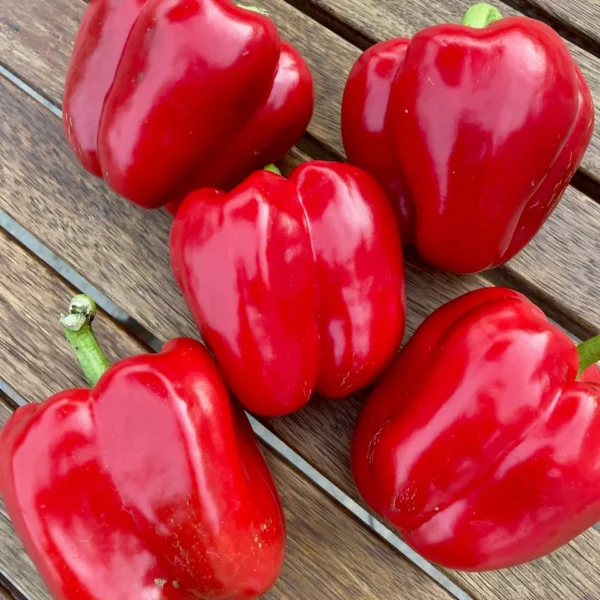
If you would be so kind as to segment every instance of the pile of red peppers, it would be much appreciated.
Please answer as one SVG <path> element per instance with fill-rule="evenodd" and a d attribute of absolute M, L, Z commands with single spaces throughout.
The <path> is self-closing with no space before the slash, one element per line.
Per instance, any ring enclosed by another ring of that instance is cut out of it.
<path fill-rule="evenodd" d="M 514 566 L 550 553 L 600 520 L 600 337 L 577 345 L 523 295 L 505 288 L 484 288 L 455 299 L 430 315 L 400 352 L 405 323 L 403 244 L 413 246 L 426 262 L 455 273 L 474 273 L 504 264 L 528 244 L 559 202 L 591 139 L 595 115 L 589 88 L 561 37 L 545 24 L 525 17 L 504 18 L 490 5 L 474 5 L 460 25 L 436 25 L 407 38 L 385 41 L 364 52 L 349 75 L 340 117 L 349 164 L 318 161 L 301 164 L 287 178 L 273 165 L 301 138 L 313 114 L 314 94 L 311 72 L 295 48 L 280 40 L 275 26 L 263 11 L 224 0 L 91 0 L 79 30 L 67 78 L 63 115 L 67 140 L 82 165 L 127 199 L 147 209 L 167 206 L 174 215 L 170 244 L 172 270 L 205 344 L 191 339 L 172 339 L 159 354 L 135 356 L 110 366 L 90 329 L 97 310 L 91 298 L 76 296 L 61 323 L 91 387 L 58 393 L 44 402 L 18 409 L 0 434 L 0 492 L 21 540 L 56 600 L 238 600 L 262 596 L 278 578 L 285 556 L 285 522 L 276 487 L 243 409 L 271 418 L 301 409 L 315 392 L 336 400 L 375 384 L 357 423 L 351 450 L 353 476 L 366 503 L 398 530 L 405 541 L 429 561 L 453 569 L 484 570 Z"/>

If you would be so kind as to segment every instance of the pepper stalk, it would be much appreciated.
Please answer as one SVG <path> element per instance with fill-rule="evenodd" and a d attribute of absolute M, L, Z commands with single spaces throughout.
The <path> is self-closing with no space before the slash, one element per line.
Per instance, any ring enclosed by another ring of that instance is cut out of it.
<path fill-rule="evenodd" d="M 81 367 L 85 377 L 91 387 L 95 387 L 100 378 L 110 365 L 103 352 L 92 329 L 91 325 L 97 313 L 96 303 L 86 295 L 81 294 L 76 296 L 72 299 L 69 309 L 69 313 L 60 315 L 60 323 Z"/>
<path fill-rule="evenodd" d="M 600 335 L 578 345 L 577 348 L 580 364 L 578 378 L 583 374 L 586 369 L 600 361 Z"/>
<path fill-rule="evenodd" d="M 253 12 L 260 14 L 264 16 L 268 16 L 268 15 L 267 11 L 259 7 L 251 6 L 247 6 L 242 4 L 236 3 L 236 5 L 240 8 Z"/>
<path fill-rule="evenodd" d="M 263 170 L 282 176 L 282 173 L 278 167 L 274 164 L 270 164 L 266 166 L 265 166 Z"/>
<path fill-rule="evenodd" d="M 472 6 L 468 9 L 462 21 L 462 24 L 468 26 L 475 28 L 484 28 L 488 25 L 503 18 L 499 10 L 495 7 L 486 3 L 480 3 Z"/>

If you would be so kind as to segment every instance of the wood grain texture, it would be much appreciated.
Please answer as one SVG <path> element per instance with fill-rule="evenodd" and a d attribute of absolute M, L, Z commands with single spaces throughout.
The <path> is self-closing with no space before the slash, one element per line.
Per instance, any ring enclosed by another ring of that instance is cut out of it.
<path fill-rule="evenodd" d="M 269 600 L 286 599 L 291 600 L 325 598 L 332 599 L 361 598 L 374 600 L 393 597 L 400 589 L 407 600 L 434 599 L 439 598 L 449 600 L 450 596 L 418 569 L 406 561 L 271 451 L 267 451 L 267 456 L 280 491 L 285 510 L 288 530 L 288 548 L 285 569 L 280 581 L 264 598 Z M 76 363 L 55 319 L 66 298 L 70 298 L 73 291 L 4 233 L 0 233 L 1 272 L 9 275 L 3 282 L 0 309 L 0 362 L 3 366 L 2 377 L 24 397 L 39 400 L 61 389 L 83 384 Z M 0 571 L 31 599 L 48 597 L 29 560 L 25 555 L 10 525 L 4 508 L 0 500 Z M 107 348 L 112 361 L 141 351 L 140 346 L 102 314 L 94 324 L 102 345 Z M 11 414 L 8 406 L 0 400 L 0 428 Z M 19 332 L 18 339 L 11 339 L 11 329 Z M 46 321 L 51 316 L 55 327 L 48 327 Z"/>
<path fill-rule="evenodd" d="M 551 22 L 556 21 L 571 32 L 575 38 L 581 38 L 582 47 L 591 49 L 598 55 L 600 40 L 599 18 L 600 14 L 600 0 L 514 0 L 516 6 L 537 18 L 542 18 Z"/>

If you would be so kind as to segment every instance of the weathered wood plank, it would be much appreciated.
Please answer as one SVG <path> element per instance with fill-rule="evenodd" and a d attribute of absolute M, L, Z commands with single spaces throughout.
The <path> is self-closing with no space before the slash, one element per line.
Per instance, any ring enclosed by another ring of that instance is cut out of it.
<path fill-rule="evenodd" d="M 570 31 L 573 37 L 577 38 L 584 48 L 593 49 L 597 55 L 600 43 L 600 2 L 596 0 L 516 0 L 517 6 L 522 6 L 529 14 L 552 21 L 556 20 L 564 27 Z"/>
<path fill-rule="evenodd" d="M 264 597 L 272 600 L 323 597 L 376 599 L 393 597 L 397 589 L 404 589 L 405 598 L 412 600 L 450 598 L 445 591 L 356 521 L 322 492 L 271 451 L 266 452 L 280 491 L 286 512 L 288 531 L 288 552 L 284 574 L 273 590 Z M 60 389 L 83 384 L 77 365 L 56 321 L 56 316 L 71 297 L 72 290 L 4 233 L 0 233 L 0 269 L 4 276 L 0 300 L 0 362 L 3 366 L 2 377 L 23 396 L 32 400 L 41 400 Z M 0 570 L 32 599 L 47 597 L 39 580 L 10 527 L 0 500 Z M 103 314 L 97 319 L 95 327 L 101 342 L 107 348 L 112 361 L 143 350 Z M 8 407 L 0 401 L 0 428 L 9 416 Z"/>

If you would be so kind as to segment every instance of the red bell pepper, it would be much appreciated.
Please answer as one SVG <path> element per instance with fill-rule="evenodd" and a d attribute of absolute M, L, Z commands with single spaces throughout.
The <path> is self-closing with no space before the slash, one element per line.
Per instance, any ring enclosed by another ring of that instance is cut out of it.
<path fill-rule="evenodd" d="M 577 347 L 562 330 L 547 321 L 544 313 L 517 292 L 492 287 L 469 293 L 436 310 L 417 330 L 390 371 L 372 393 L 359 419 L 352 445 L 352 467 L 357 486 L 367 503 L 396 527 L 409 545 L 431 562 L 462 570 L 483 570 L 509 567 L 541 556 L 568 542 L 600 519 L 600 371 L 594 361 L 600 360 L 600 336 Z"/>
<path fill-rule="evenodd" d="M 280 158 L 297 142 L 309 124 L 314 104 L 313 80 L 306 64 L 294 47 L 280 41 L 275 25 L 256 9 L 241 8 L 226 0 L 91 0 L 83 19 L 74 48 L 67 78 L 64 105 L 64 124 L 70 146 L 85 168 L 94 174 L 103 177 L 114 190 L 142 207 L 155 208 L 181 198 L 198 187 L 214 186 L 230 189 L 253 171 Z"/>
<path fill-rule="evenodd" d="M 18 409 L 0 433 L 0 491 L 15 528 L 55 600 L 178 600 L 201 599 L 238 600 L 260 596 L 274 583 L 281 569 L 285 543 L 285 527 L 279 499 L 270 473 L 243 412 L 232 404 L 209 353 L 194 339 L 171 340 L 158 355 L 142 355 L 123 360 L 103 373 L 108 366 L 89 328 L 95 307 L 84 295 L 74 298 L 70 315 L 61 319 L 93 389 L 75 389 L 58 393 L 45 402 Z"/>
<path fill-rule="evenodd" d="M 509 260 L 530 241 L 553 210 L 575 172 L 591 139 L 595 114 L 590 91 L 578 67 L 561 38 L 547 25 L 525 17 L 501 18 L 497 10 L 485 5 L 477 5 L 468 12 L 462 25 L 441 25 L 422 30 L 411 39 L 396 39 L 376 45 L 362 55 L 350 74 L 343 100 L 342 125 L 344 143 L 349 161 L 372 172 L 381 181 L 396 206 L 404 242 L 413 244 L 427 262 L 453 272 L 471 273 L 497 266 Z"/>
<path fill-rule="evenodd" d="M 228 194 L 215 189 L 202 189 L 190 195 L 178 211 L 171 234 L 171 258 L 174 275 L 195 318 L 204 339 L 214 353 L 231 390 L 247 409 L 260 415 L 281 415 L 301 408 L 314 390 L 330 397 L 342 397 L 373 382 L 397 352 L 402 339 L 405 318 L 404 275 L 401 244 L 392 210 L 383 190 L 369 174 L 349 165 L 311 161 L 296 168 L 289 180 L 268 171 L 257 172 Z"/>

